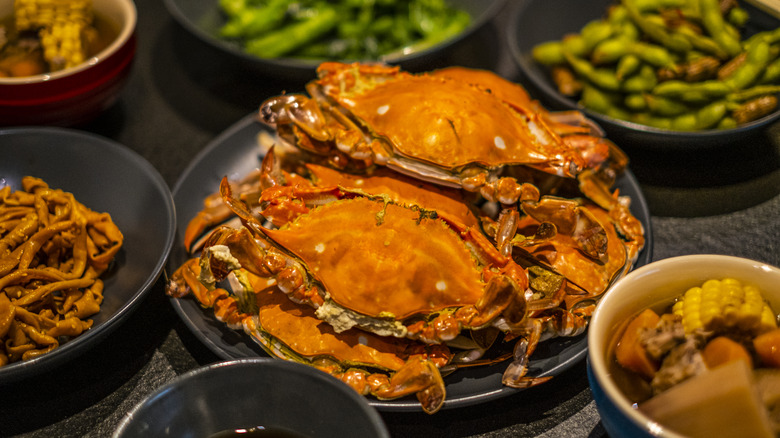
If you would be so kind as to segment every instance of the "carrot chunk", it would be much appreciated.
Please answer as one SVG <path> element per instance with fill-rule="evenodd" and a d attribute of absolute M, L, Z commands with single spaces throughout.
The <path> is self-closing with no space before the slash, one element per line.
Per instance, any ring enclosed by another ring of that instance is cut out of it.
<path fill-rule="evenodd" d="M 707 343 L 702 353 L 704 361 L 708 368 L 712 369 L 720 365 L 725 364 L 734 360 L 745 360 L 748 366 L 752 369 L 752 360 L 750 355 L 746 348 L 741 344 L 725 336 L 718 336 Z"/>
<path fill-rule="evenodd" d="M 753 343 L 755 349 L 762 363 L 767 366 L 776 368 L 780 368 L 780 329 L 775 329 L 766 332 L 754 338 Z"/>
<path fill-rule="evenodd" d="M 640 335 L 643 329 L 648 328 L 654 328 L 660 320 L 659 315 L 650 309 L 646 309 L 630 322 L 623 333 L 616 347 L 616 358 L 619 364 L 625 368 L 634 372 L 648 379 L 652 379 L 659 366 L 658 362 L 652 359 L 647 353 L 640 341 Z"/>

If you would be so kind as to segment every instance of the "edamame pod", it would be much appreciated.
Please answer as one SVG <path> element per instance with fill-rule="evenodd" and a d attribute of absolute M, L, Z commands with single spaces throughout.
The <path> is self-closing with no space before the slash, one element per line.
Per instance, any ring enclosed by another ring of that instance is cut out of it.
<path fill-rule="evenodd" d="M 595 85 L 610 91 L 618 91 L 620 88 L 620 82 L 615 75 L 614 71 L 601 68 L 596 68 L 586 60 L 571 55 L 565 52 L 566 59 L 576 73 Z"/>
<path fill-rule="evenodd" d="M 656 86 L 658 82 L 654 69 L 650 65 L 644 64 L 640 68 L 638 73 L 624 80 L 620 90 L 630 93 L 639 93 L 652 91 Z"/>
<path fill-rule="evenodd" d="M 721 12 L 718 0 L 700 0 L 700 6 L 703 25 L 711 36 L 726 53 L 731 57 L 735 56 L 741 52 L 741 47 L 738 39 L 734 37 L 732 33 L 727 29 L 727 25 Z"/>
<path fill-rule="evenodd" d="M 770 60 L 770 46 L 768 42 L 762 39 L 753 42 L 747 49 L 745 62 L 740 65 L 732 74 L 723 81 L 727 85 L 733 90 L 738 90 L 746 88 L 756 81 L 763 72 Z"/>
<path fill-rule="evenodd" d="M 557 41 L 550 41 L 541 43 L 535 46 L 532 50 L 532 56 L 535 61 L 548 66 L 562 64 L 566 62 L 563 52 L 564 52 L 563 43 L 564 42 L 556 40 Z"/>

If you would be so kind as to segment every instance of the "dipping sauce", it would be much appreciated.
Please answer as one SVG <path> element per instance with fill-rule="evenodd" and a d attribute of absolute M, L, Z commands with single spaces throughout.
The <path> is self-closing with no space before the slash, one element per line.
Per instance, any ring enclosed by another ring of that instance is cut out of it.
<path fill-rule="evenodd" d="M 256 427 L 244 429 L 230 429 L 218 432 L 209 436 L 209 438 L 231 438 L 235 437 L 256 438 L 307 438 L 307 436 L 291 430 L 290 429 L 274 426 L 269 427 L 257 426 Z"/>

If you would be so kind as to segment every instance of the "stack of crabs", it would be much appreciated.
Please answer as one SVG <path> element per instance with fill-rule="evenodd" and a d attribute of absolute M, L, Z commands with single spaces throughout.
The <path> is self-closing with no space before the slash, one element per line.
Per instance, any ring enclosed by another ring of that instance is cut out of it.
<path fill-rule="evenodd" d="M 445 403 L 445 386 L 442 376 L 460 367 L 507 362 L 502 383 L 512 387 L 525 388 L 550 379 L 527 375 L 529 357 L 539 342 L 552 337 L 581 335 L 600 294 L 631 268 L 645 242 L 642 224 L 629 212 L 629 199 L 611 188 L 627 163 L 626 155 L 579 112 L 548 112 L 529 97 L 523 88 L 490 72 L 454 67 L 417 75 L 382 65 L 324 63 L 304 94 L 282 94 L 261 104 L 258 121 L 273 128 L 276 135 L 258 170 L 240 181 L 223 179 L 218 192 L 204 201 L 205 207 L 189 224 L 184 243 L 193 256 L 170 277 L 167 293 L 179 299 L 191 294 L 221 321 L 245 332 L 271 355 L 310 364 L 334 375 L 362 393 L 389 400 L 415 393 L 425 412 L 434 413 Z"/>

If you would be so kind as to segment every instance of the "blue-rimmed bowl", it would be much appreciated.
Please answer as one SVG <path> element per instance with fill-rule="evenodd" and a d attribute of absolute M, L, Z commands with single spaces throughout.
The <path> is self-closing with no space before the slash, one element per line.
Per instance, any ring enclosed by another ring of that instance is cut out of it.
<path fill-rule="evenodd" d="M 780 268 L 749 259 L 722 255 L 689 255 L 660 260 L 638 268 L 620 280 L 604 294 L 593 315 L 588 330 L 588 348 L 587 369 L 590 385 L 603 426 L 611 438 L 648 438 L 653 437 L 676 438 L 680 435 L 658 423 L 633 407 L 610 372 L 610 361 L 615 359 L 608 356 L 611 347 L 628 320 L 645 309 L 664 303 L 670 303 L 689 288 L 701 285 L 705 280 L 730 277 L 757 286 L 775 311 L 780 310 Z"/>

